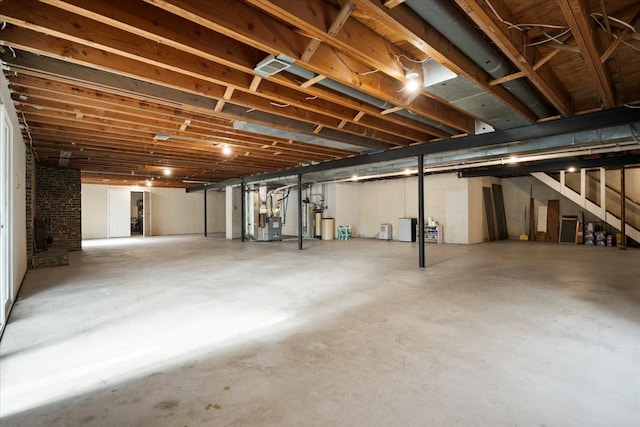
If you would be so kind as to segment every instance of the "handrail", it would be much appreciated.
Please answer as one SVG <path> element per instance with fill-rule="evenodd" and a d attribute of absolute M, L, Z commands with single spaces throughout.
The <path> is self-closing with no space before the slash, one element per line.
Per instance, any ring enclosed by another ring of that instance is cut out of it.
<path fill-rule="evenodd" d="M 637 201 L 629 197 L 625 194 L 625 201 L 627 200 L 638 206 L 640 206 L 640 202 Z M 605 188 L 610 190 L 614 192 L 614 193 L 621 194 L 620 191 L 617 190 L 611 186 L 605 183 Z M 601 179 L 588 175 L 589 174 L 585 175 L 590 179 L 594 180 L 595 181 L 599 184 Z"/>

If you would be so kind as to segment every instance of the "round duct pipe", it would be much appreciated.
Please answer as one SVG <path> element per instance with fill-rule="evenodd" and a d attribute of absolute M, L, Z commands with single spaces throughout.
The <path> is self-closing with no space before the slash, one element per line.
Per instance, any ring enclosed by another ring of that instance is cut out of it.
<path fill-rule="evenodd" d="M 499 78 L 511 74 L 513 71 L 508 63 L 504 61 L 502 55 L 489 45 L 477 31 L 466 24 L 466 18 L 451 4 L 445 0 L 406 0 L 405 4 L 415 12 L 426 22 L 433 27 L 492 77 Z M 525 82 L 521 80 L 514 80 L 501 85 L 526 105 L 539 118 L 549 117 L 554 114 L 549 108 L 544 100 Z"/>

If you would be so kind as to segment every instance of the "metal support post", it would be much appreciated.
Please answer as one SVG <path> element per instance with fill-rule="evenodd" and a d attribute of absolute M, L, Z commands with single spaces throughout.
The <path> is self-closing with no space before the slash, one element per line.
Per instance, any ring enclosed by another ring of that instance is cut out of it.
<path fill-rule="evenodd" d="M 245 240 L 245 224 L 246 216 L 245 209 L 246 211 L 245 200 L 245 189 L 246 185 L 245 182 L 242 182 L 240 187 L 241 189 L 241 241 L 244 242 Z"/>
<path fill-rule="evenodd" d="M 204 195 L 204 237 L 206 237 L 208 236 L 207 229 L 207 191 L 205 188 Z"/>
<path fill-rule="evenodd" d="M 425 268 L 425 253 L 424 230 L 424 155 L 419 153 L 418 158 L 418 222 L 419 232 L 418 236 L 419 260 L 419 268 Z"/>
<path fill-rule="evenodd" d="M 621 203 L 621 214 L 620 218 L 621 222 L 621 240 L 620 244 L 619 249 L 626 250 L 626 199 L 625 176 L 625 165 L 621 165 L 621 189 L 620 193 Z"/>
<path fill-rule="evenodd" d="M 302 190 L 302 174 L 298 174 L 297 186 L 298 204 L 298 249 L 303 251 L 303 227 L 302 223 L 303 213 Z"/>

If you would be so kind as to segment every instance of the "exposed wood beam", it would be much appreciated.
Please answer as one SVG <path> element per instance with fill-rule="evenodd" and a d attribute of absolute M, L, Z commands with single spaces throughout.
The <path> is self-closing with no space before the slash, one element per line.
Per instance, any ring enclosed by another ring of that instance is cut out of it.
<path fill-rule="evenodd" d="M 573 111 L 572 101 L 552 69 L 548 65 L 535 70 L 532 65 L 535 61 L 528 52 L 535 52 L 531 49 L 525 51 L 526 40 L 523 33 L 515 29 L 510 29 L 506 23 L 500 21 L 484 1 L 478 0 L 455 0 L 462 9 L 512 62 L 523 72 L 529 80 L 551 104 L 555 106 L 562 115 L 571 115 Z M 492 5 L 504 21 L 515 22 L 510 10 L 505 4 L 503 0 L 491 0 Z"/>
<path fill-rule="evenodd" d="M 314 85 L 320 81 L 321 81 L 327 77 L 323 75 L 317 75 L 314 77 L 306 81 L 299 86 L 302 88 L 307 88 L 313 85 Z"/>
<path fill-rule="evenodd" d="M 75 46 L 66 41 L 56 39 L 16 27 L 6 29 L 3 33 L 4 42 L 17 48 L 82 65 L 87 65 L 108 71 L 112 71 L 157 84 L 208 96 L 221 100 L 227 88 L 211 82 L 204 82 L 196 77 L 177 73 L 167 68 L 159 68 L 140 63 L 131 59 L 112 55 L 107 56 L 102 52 L 86 46 Z M 318 100 L 312 104 L 307 102 L 304 94 L 296 94 L 297 99 L 286 97 L 288 88 L 277 88 L 275 83 L 266 81 L 261 85 L 263 89 L 258 98 L 246 89 L 235 92 L 234 103 L 250 108 L 254 108 L 271 113 L 336 129 L 340 121 L 356 113 L 352 110 L 337 108 L 329 103 Z M 342 130 L 350 133 L 357 132 L 359 136 L 365 136 L 370 139 L 381 137 L 383 141 L 404 146 L 409 140 L 401 141 L 380 131 L 371 132 L 361 127 L 357 128 L 348 127 Z M 284 102 L 292 108 L 279 108 L 273 104 L 273 98 L 277 103 Z M 266 96 L 267 91 L 272 95 Z"/>
<path fill-rule="evenodd" d="M 252 92 L 258 91 L 257 90 L 262 80 L 262 78 L 263 77 L 255 75 L 257 76 L 254 76 L 250 84 L 249 89 Z"/>
<path fill-rule="evenodd" d="M 381 114 L 385 115 L 393 113 L 401 110 L 405 108 L 404 107 L 396 106 L 382 111 Z"/>
<path fill-rule="evenodd" d="M 182 125 L 180 125 L 180 131 L 185 131 L 190 124 L 191 124 L 191 120 L 186 118 Z"/>
<path fill-rule="evenodd" d="M 585 10 L 582 0 L 558 0 L 562 12 L 570 28 L 583 57 L 592 79 L 594 82 L 602 103 L 607 108 L 613 108 L 616 104 L 616 99 L 613 87 L 608 74 L 600 60 L 600 55 L 597 48 L 593 32 L 593 27 L 590 23 L 589 13 Z"/>
<path fill-rule="evenodd" d="M 122 55 L 125 59 L 108 58 L 98 53 L 95 48 L 83 47 L 60 47 L 62 52 L 70 52 L 69 55 L 58 56 L 66 60 L 77 59 L 81 63 L 126 73 L 137 78 L 142 77 L 156 83 L 182 88 L 185 78 L 169 77 L 173 72 L 185 74 L 187 77 L 184 83 L 202 93 L 203 84 L 190 79 L 203 79 L 210 83 L 219 84 L 259 96 L 263 98 L 294 106 L 302 110 L 310 109 L 314 112 L 331 117 L 336 120 L 320 121 L 325 127 L 336 127 L 341 120 L 351 117 L 354 111 L 337 106 L 331 102 L 317 100 L 312 104 L 305 102 L 306 95 L 300 92 L 298 86 L 294 89 L 283 88 L 271 81 L 265 81 L 260 86 L 260 90 L 252 93 L 249 87 L 253 76 L 195 56 L 171 47 L 165 47 L 164 51 L 150 45 L 136 42 L 132 35 L 116 30 L 104 28 L 99 32 L 100 24 L 90 23 L 86 18 L 78 17 L 76 22 L 71 23 L 60 19 L 54 20 L 49 18 L 57 13 L 50 6 L 42 5 L 29 16 L 29 22 L 10 17 L 11 8 L 3 8 L 4 15 L 17 25 L 22 24 L 33 30 L 55 37 L 63 37 L 71 42 L 97 46 L 115 55 Z M 133 66 L 132 60 L 140 60 L 152 67 L 161 67 L 163 72 L 157 72 L 138 64 Z M 42 54 L 52 48 L 41 46 L 35 53 Z M 259 102 L 263 107 L 253 104 L 250 108 L 263 108 L 270 103 Z M 221 88 L 217 88 L 214 98 L 223 99 L 219 92 Z M 34 39 L 33 35 L 25 36 L 24 41 Z M 218 110 L 222 112 L 223 104 L 217 103 Z M 92 31 L 83 30 L 92 25 Z M 23 48 L 30 49 L 25 45 L 16 45 Z M 375 138 L 374 134 L 369 134 L 369 138 Z M 111 34 L 107 39 L 104 34 Z M 161 74 L 168 74 L 164 79 Z M 446 112 L 447 107 L 440 107 Z M 437 107 L 429 107 L 436 111 Z M 348 133 L 352 129 L 345 128 Z M 292 112 L 297 116 L 301 113 Z M 305 113 L 303 117 L 309 116 Z"/>
<path fill-rule="evenodd" d="M 622 31 L 615 35 L 614 40 L 610 44 L 600 58 L 600 62 L 603 63 L 608 59 L 630 33 L 632 33 L 630 28 L 625 27 Z M 636 28 L 640 19 L 640 11 L 638 11 L 628 24 Z"/>
<path fill-rule="evenodd" d="M 387 0 L 384 2 L 384 6 L 389 9 L 392 9 L 401 4 L 404 3 L 405 0 Z"/>
<path fill-rule="evenodd" d="M 398 84 L 398 80 L 405 81 L 404 70 L 399 63 L 390 57 L 389 50 L 409 55 L 390 45 L 389 41 L 378 35 L 357 20 L 347 20 L 341 32 L 334 38 L 326 33 L 325 19 L 333 19 L 339 12 L 332 4 L 321 0 L 311 0 L 304 2 L 293 2 L 286 0 L 250 0 L 248 1 L 268 14 L 276 16 L 281 20 L 296 26 L 312 37 L 323 41 L 318 50 L 323 49 L 323 53 L 314 55 L 309 63 L 300 63 L 306 68 L 316 73 L 325 75 L 339 82 L 398 105 L 404 104 L 404 100 L 397 96 L 391 96 Z M 416 114 L 438 121 L 465 132 L 473 132 L 475 124 L 471 117 L 441 100 L 417 100 L 412 107 Z M 186 16 L 198 11 L 198 22 L 211 28 L 218 28 L 225 24 L 219 22 L 221 18 L 211 15 L 207 6 L 199 7 L 185 0 L 145 0 L 163 7 L 168 7 L 176 13 L 184 12 Z M 284 53 L 296 58 L 299 54 L 274 51 L 274 40 L 265 41 L 259 45 L 270 53 Z M 288 33 L 286 40 L 293 41 L 299 34 L 289 29 L 281 28 L 279 38 Z M 371 71 L 371 69 L 378 69 L 392 78 L 385 77 L 379 72 L 375 79 L 354 70 Z M 247 43 L 256 44 L 256 38 L 265 39 L 254 31 L 247 38 Z M 281 48 L 291 52 L 291 42 Z M 282 27 L 283 22 L 269 24 L 269 26 Z M 245 38 L 246 30 L 234 36 Z M 362 64 L 367 64 L 368 68 L 364 70 Z M 381 87 L 387 89 L 382 91 L 375 89 Z M 272 32 L 273 28 L 264 31 Z M 353 66 L 345 65 L 353 62 Z"/>
<path fill-rule="evenodd" d="M 398 8 L 391 10 L 386 9 L 381 0 L 354 0 L 357 6 L 378 19 L 413 46 L 436 60 L 455 73 L 465 77 L 496 97 L 511 107 L 529 122 L 534 122 L 537 118 L 525 105 L 503 87 L 490 85 L 491 77 L 439 33 L 407 8 Z"/>
<path fill-rule="evenodd" d="M 352 1 L 347 1 L 343 6 L 327 32 L 331 37 L 335 37 L 342 28 L 351 14 L 355 6 Z M 301 59 L 302 62 L 308 62 L 315 53 L 321 42 L 319 39 L 312 39 L 309 44 L 303 52 Z"/>
<path fill-rule="evenodd" d="M 491 81 L 490 84 L 491 86 L 504 83 L 520 78 L 525 77 L 525 73 L 521 71 Z M 554 57 L 561 51 L 557 50 L 553 50 L 547 54 L 542 58 L 536 62 L 533 67 L 536 70 L 546 63 Z"/>
<path fill-rule="evenodd" d="M 229 1 L 220 0 L 213 2 L 202 0 L 144 0 L 186 18 L 198 24 L 243 42 L 260 50 L 276 55 L 281 53 L 294 58 L 298 57 L 297 48 L 308 43 L 308 37 L 302 36 L 288 25 L 264 15 L 257 10 L 241 3 L 225 4 Z M 348 58 L 337 55 L 331 48 L 322 44 L 318 49 L 320 53 L 314 56 L 310 62 L 300 64 L 314 73 L 324 75 L 345 85 L 396 105 L 403 104 L 404 100 L 394 92 L 397 81 L 379 73 L 374 76 L 358 74 L 353 69 L 363 69 L 362 63 L 355 64 Z M 411 106 L 417 114 L 441 122 L 453 128 L 465 132 L 473 129 L 473 119 L 467 115 L 440 101 L 424 100 Z M 240 25 L 234 20 L 227 20 L 225 9 L 234 9 L 235 17 L 242 17 L 247 24 Z M 389 57 L 386 49 L 388 45 L 384 44 L 384 51 L 369 49 L 378 54 L 386 55 L 384 60 L 389 62 Z M 435 128 L 428 130 L 438 136 L 447 136 Z M 390 61 L 393 66 L 401 67 L 394 61 Z M 350 31 L 351 36 L 355 36 L 360 33 Z M 370 71 L 372 67 L 367 67 L 362 71 Z M 319 31 L 327 38 L 325 31 Z M 365 33 L 369 34 L 370 30 L 366 29 Z M 326 8 L 332 6 L 322 5 Z M 354 21 L 350 20 L 349 25 Z"/>
<path fill-rule="evenodd" d="M 255 63 L 244 59 L 262 57 L 259 50 L 253 48 L 254 53 L 245 51 L 248 47 L 244 45 L 244 51 L 236 44 L 231 44 L 230 52 L 213 50 L 208 46 L 227 45 L 227 37 L 211 31 L 191 30 L 192 24 L 163 10 L 161 14 L 154 6 L 151 11 L 143 10 L 149 16 L 137 14 L 137 8 L 131 8 L 122 0 L 114 0 L 114 2 L 102 2 L 95 0 L 46 0 L 49 2 L 78 14 L 135 34 L 177 49 L 175 55 L 183 54 L 187 52 L 250 74 Z M 57 28 L 58 33 L 76 34 L 77 38 L 86 38 L 85 43 L 94 46 L 99 37 L 88 37 L 83 29 L 93 24 L 77 21 L 65 24 L 51 22 L 61 21 L 67 22 L 63 19 L 49 19 L 56 14 L 50 10 L 43 9 L 44 5 L 40 5 L 29 17 L 28 21 L 33 24 L 40 22 L 40 27 Z M 448 111 L 446 107 L 439 107 L 434 103 L 425 102 L 420 105 L 411 106 L 417 114 L 423 113 L 422 108 L 429 110 L 425 114 L 437 121 L 439 116 L 444 116 L 447 120 L 456 115 Z M 411 124 L 409 120 L 404 120 L 403 125 L 412 127 L 417 130 L 430 132 L 436 136 L 446 136 L 441 130 L 418 123 Z M 347 66 L 334 60 L 329 66 L 346 79 L 353 80 L 339 69 Z M 373 96 L 382 97 L 391 102 L 401 102 L 401 99 L 391 99 L 380 91 L 380 82 L 376 80 L 375 84 L 377 88 Z M 177 28 L 186 28 L 189 37 L 174 34 L 173 30 L 165 29 L 164 25 Z M 257 91 L 261 79 L 256 76 L 252 76 L 248 91 Z M 332 102 L 339 102 L 343 107 L 356 102 L 341 98 L 332 93 Z M 287 85 L 292 89 L 300 89 L 299 84 L 282 79 L 277 79 L 278 83 Z M 358 85 L 363 87 L 374 86 L 373 79 L 370 84 L 360 81 Z M 10 14 L 11 7 L 2 6 L 6 14 Z M 316 96 L 323 97 L 331 92 L 325 91 L 319 95 L 316 90 Z M 208 68 L 208 74 L 214 71 L 215 65 Z M 238 63 L 231 64 L 231 60 L 237 56 Z M 413 137 L 422 140 L 428 140 L 430 137 Z M 378 129 L 383 129 L 387 126 L 381 123 Z M 389 119 L 399 124 L 398 118 Z M 216 40 L 214 34 L 219 38 L 224 36 L 224 39 Z M 92 34 L 97 31 L 97 28 L 92 28 Z M 156 22 L 163 22 L 163 26 L 159 26 Z M 118 17 L 117 24 L 112 17 Z M 178 58 L 173 54 L 173 61 Z M 216 7 L 221 2 L 215 2 Z M 137 52 L 131 58 L 136 58 Z M 371 122 L 375 125 L 374 117 Z M 386 120 L 379 115 L 379 119 Z M 435 112 L 440 113 L 434 117 Z M 278 90 L 272 85 L 273 90 Z M 463 127 L 453 125 L 452 127 Z"/>

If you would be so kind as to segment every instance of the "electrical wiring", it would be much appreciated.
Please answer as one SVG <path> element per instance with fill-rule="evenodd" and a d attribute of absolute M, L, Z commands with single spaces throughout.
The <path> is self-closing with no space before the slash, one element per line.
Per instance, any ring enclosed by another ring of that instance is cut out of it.
<path fill-rule="evenodd" d="M 489 0 L 486 0 L 486 3 L 498 20 L 504 24 L 507 25 L 510 30 L 514 28 L 520 31 L 526 31 L 526 29 L 539 27 L 540 28 L 565 29 L 568 27 L 564 26 L 549 24 L 515 24 L 503 19 L 494 7 Z"/>
<path fill-rule="evenodd" d="M 270 104 L 276 107 L 282 108 L 286 108 L 290 106 L 290 104 L 282 104 L 271 101 Z"/>
<path fill-rule="evenodd" d="M 377 69 L 373 69 L 375 70 L 365 71 L 367 72 L 356 73 L 359 75 L 367 75 L 379 72 L 381 70 Z"/>
<path fill-rule="evenodd" d="M 26 119 L 24 112 L 21 112 L 23 123 L 29 139 L 29 144 L 30 148 L 36 159 L 37 160 L 39 160 L 38 157 L 37 153 L 33 145 L 33 140 L 32 136 L 30 132 L 30 128 Z"/>
<path fill-rule="evenodd" d="M 604 16 L 599 13 L 592 13 L 590 16 L 593 18 L 603 31 L 607 32 L 607 30 L 603 23 L 597 18 Z M 634 32 L 636 32 L 635 28 L 628 24 L 623 21 L 611 16 L 607 16 L 611 20 L 620 23 L 630 28 Z M 623 39 L 622 43 L 635 50 L 640 52 L 640 49 L 635 46 L 624 40 Z M 617 34 L 611 34 L 616 40 L 619 36 Z"/>
<path fill-rule="evenodd" d="M 567 34 L 571 31 L 568 27 L 567 29 L 563 31 L 557 35 L 553 36 L 543 31 L 543 33 L 546 38 L 546 39 L 539 41 L 526 44 L 523 46 L 527 47 L 540 45 L 553 41 L 557 42 L 559 44 L 564 44 L 563 42 L 558 39 Z"/>
<path fill-rule="evenodd" d="M 607 15 L 607 18 L 611 21 L 615 22 L 626 27 L 631 30 L 631 31 L 636 32 L 635 28 L 630 24 L 620 19 L 613 16 Z M 601 13 L 592 13 L 590 16 L 596 20 L 599 24 L 599 20 L 596 18 L 602 18 L 605 16 Z"/>

